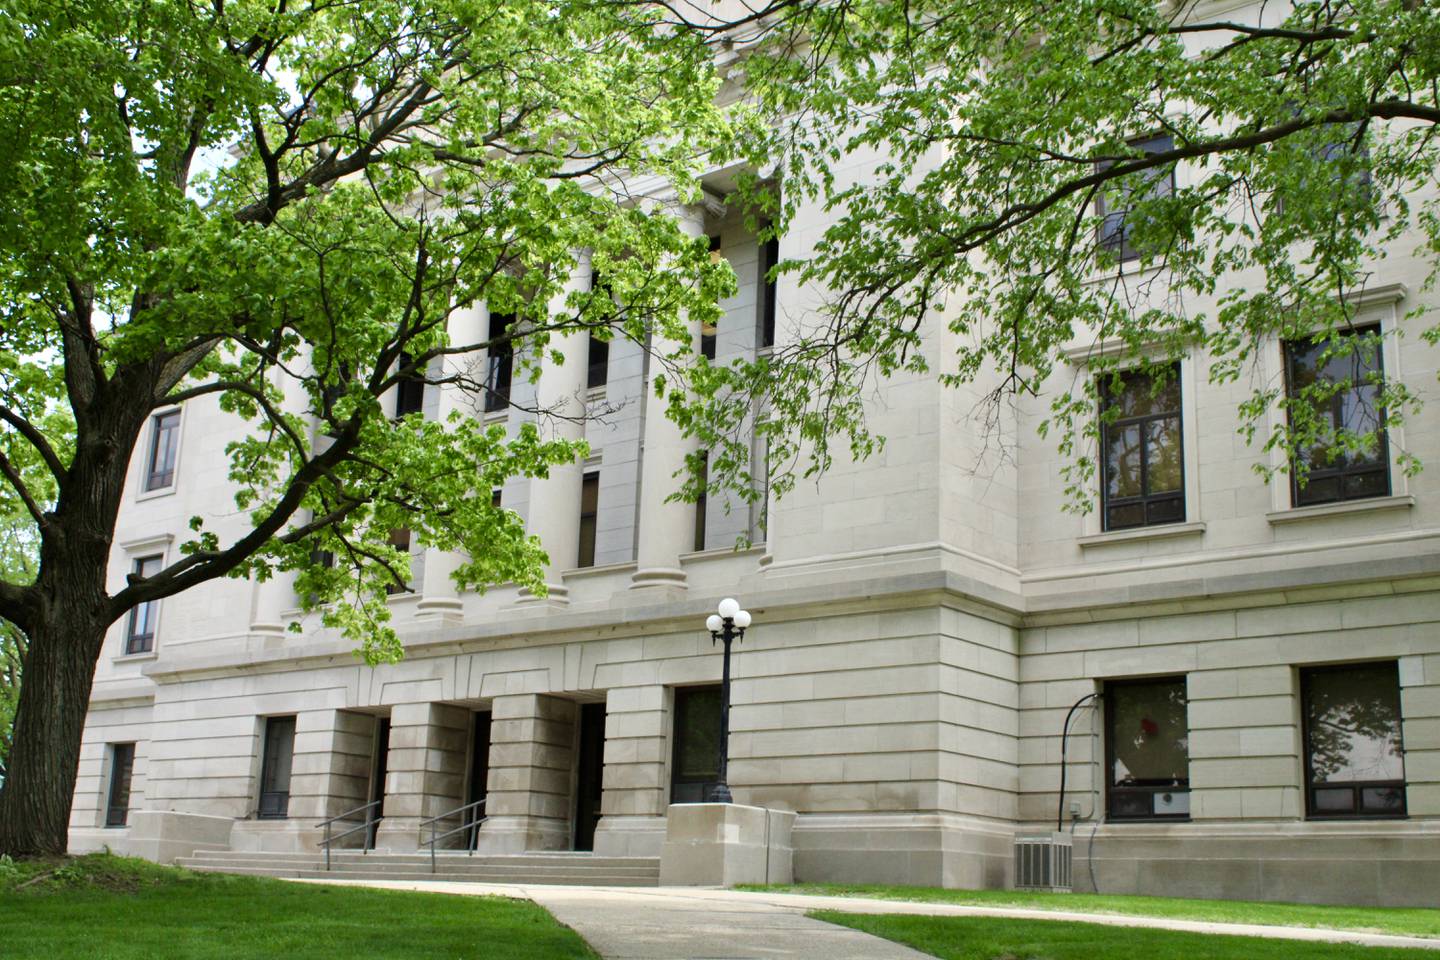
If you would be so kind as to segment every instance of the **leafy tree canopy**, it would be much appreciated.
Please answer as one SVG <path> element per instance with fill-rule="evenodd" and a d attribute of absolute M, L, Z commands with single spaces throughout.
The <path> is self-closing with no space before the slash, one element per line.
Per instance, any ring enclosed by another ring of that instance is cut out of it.
<path fill-rule="evenodd" d="M 1440 6 L 1418 0 L 1306 0 L 1234 10 L 1192 0 L 1118 0 L 962 2 L 849 0 L 833 4 L 777 3 L 744 32 L 750 88 L 778 121 L 769 148 L 779 170 L 786 213 L 818 203 L 831 219 L 815 249 L 785 267 L 828 293 L 828 306 L 787 350 L 715 385 L 717 391 L 758 381 L 778 414 L 766 428 L 783 459 L 813 440 L 812 468 L 824 467 L 837 433 L 862 455 L 883 441 L 865 429 L 863 408 L 873 373 L 926 370 L 940 355 L 942 380 L 995 386 L 990 399 L 1045 393 L 1052 402 L 1044 427 L 1060 434 L 1073 507 L 1089 507 L 1098 380 L 1066 372 L 1064 349 L 1094 343 L 1120 346 L 1095 357 L 1090 369 L 1103 373 L 1140 362 L 1162 378 L 1172 358 L 1198 351 L 1216 383 L 1241 379 L 1255 390 L 1238 412 L 1245 432 L 1287 452 L 1374 450 L 1376 425 L 1338 428 L 1312 411 L 1359 378 L 1311 384 L 1292 400 L 1278 379 L 1254 378 L 1261 351 L 1278 338 L 1323 338 L 1355 320 L 1356 294 L 1384 276 L 1383 260 L 1440 255 L 1440 214 L 1436 194 Z M 1392 425 L 1414 413 L 1419 398 L 1394 380 L 1376 385 Z M 1374 349 L 1353 337 L 1333 340 L 1334 356 Z M 951 356 L 925 341 L 948 325 Z M 1407 451 L 1398 451 L 1407 470 L 1419 467 Z"/>

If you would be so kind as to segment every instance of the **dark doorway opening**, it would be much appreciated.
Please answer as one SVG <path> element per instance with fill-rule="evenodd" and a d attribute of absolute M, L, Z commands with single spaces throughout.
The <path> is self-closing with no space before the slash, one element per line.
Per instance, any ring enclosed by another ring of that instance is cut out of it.
<path fill-rule="evenodd" d="M 583 704 L 580 709 L 579 747 L 577 765 L 576 805 L 574 823 L 574 849 L 578 851 L 593 851 L 596 826 L 601 815 L 601 810 L 606 708 L 604 703 Z"/>
<path fill-rule="evenodd" d="M 492 713 L 488 711 L 478 711 L 473 714 L 470 774 L 466 803 L 471 804 L 487 799 L 488 764 L 490 745 Z M 467 824 L 469 828 L 465 833 L 466 848 L 474 850 L 477 841 L 480 823 L 488 814 L 483 806 L 478 808 L 472 808 L 467 814 Z"/>
<path fill-rule="evenodd" d="M 377 718 L 374 737 L 375 751 L 372 767 L 369 801 L 378 804 L 368 812 L 370 823 L 366 836 L 366 849 L 374 849 L 379 821 L 384 815 L 385 781 L 387 774 L 388 751 L 391 722 L 388 717 Z"/>

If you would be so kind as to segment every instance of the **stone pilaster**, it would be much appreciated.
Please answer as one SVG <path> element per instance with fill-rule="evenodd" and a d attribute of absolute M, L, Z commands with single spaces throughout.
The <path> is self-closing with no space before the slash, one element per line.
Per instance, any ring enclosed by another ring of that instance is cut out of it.
<path fill-rule="evenodd" d="M 570 845 L 573 799 L 571 790 L 577 708 L 573 701 L 548 695 L 522 694 L 497 697 L 493 700 L 486 811 L 488 815 L 479 834 L 478 850 L 485 853 L 515 853 L 531 850 L 566 850 Z"/>
<path fill-rule="evenodd" d="M 543 573 L 550 603 L 567 604 L 568 592 L 561 573 L 577 565 L 580 536 L 580 515 L 584 464 L 573 462 L 550 467 L 548 476 L 532 480 L 530 490 L 529 532 L 539 537 L 550 559 Z M 545 439 L 583 440 L 588 351 L 588 330 L 553 336 L 541 361 L 541 370 L 537 388 L 538 424 Z M 551 316 L 567 313 L 566 299 L 570 293 L 589 291 L 590 263 L 588 255 L 579 257 L 569 281 L 549 306 Z M 527 592 L 521 598 L 529 603 L 539 599 Z"/>
<path fill-rule="evenodd" d="M 420 822 L 458 807 L 463 803 L 470 715 L 463 706 L 436 703 L 397 704 L 392 708 L 385 795 L 385 817 L 378 830 L 377 846 L 396 851 L 412 851 L 418 848 L 420 837 Z M 440 846 L 455 846 L 460 840 L 453 838 Z M 441 833 L 453 824 L 441 824 Z"/>
<path fill-rule="evenodd" d="M 667 689 L 662 685 L 616 688 L 608 691 L 601 819 L 596 827 L 595 854 L 611 856 L 659 856 L 666 829 L 665 815 L 669 799 L 668 768 L 669 751 L 670 703 Z"/>
<path fill-rule="evenodd" d="M 655 395 L 653 379 L 663 372 L 663 366 L 652 359 L 646 377 L 643 400 L 645 407 L 641 477 L 637 568 L 632 577 L 631 588 L 648 592 L 675 593 L 686 588 L 686 576 L 679 564 L 679 554 L 690 552 L 694 545 L 695 503 L 666 501 L 678 486 L 677 474 L 684 468 L 687 455 L 699 449 L 697 439 L 683 436 L 681 428 L 666 416 L 667 401 Z M 683 229 L 690 237 L 702 237 L 705 231 L 702 208 L 682 207 L 678 218 Z M 698 320 L 690 319 L 687 329 L 693 351 L 699 353 L 701 332 Z M 671 352 L 679 345 L 672 342 L 656 341 L 652 347 L 659 356 Z"/>

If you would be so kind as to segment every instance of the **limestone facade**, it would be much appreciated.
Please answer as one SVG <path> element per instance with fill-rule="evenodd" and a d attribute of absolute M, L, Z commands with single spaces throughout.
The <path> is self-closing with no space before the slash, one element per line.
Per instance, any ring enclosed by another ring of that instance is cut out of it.
<path fill-rule="evenodd" d="M 1268 485 L 1253 470 L 1271 456 L 1236 435 L 1234 408 L 1249 386 L 1209 384 L 1200 355 L 1181 364 L 1184 521 L 1106 533 L 1097 516 L 1067 513 L 1057 446 L 1034 431 L 1047 399 L 1022 404 L 1000 425 L 1009 454 L 1002 459 L 971 417 L 986 388 L 942 389 L 933 375 L 903 377 L 877 386 L 872 424 L 888 443 L 873 459 L 836 467 L 764 509 L 711 501 L 697 542 L 693 505 L 664 503 L 670 474 L 688 449 L 647 393 L 647 361 L 636 346 L 613 342 L 605 384 L 582 394 L 619 412 L 583 425 L 592 459 L 545 481 L 508 483 L 501 500 L 546 538 L 553 595 L 543 603 L 503 584 L 481 596 L 454 588 L 452 557 L 418 553 L 415 591 L 390 600 L 407 648 L 404 663 L 370 668 L 312 621 L 297 635 L 273 627 L 299 615 L 288 584 L 216 581 L 158 605 L 152 650 L 126 654 L 129 620 L 115 624 L 96 677 L 72 819 L 72 849 L 124 846 L 141 821 L 178 823 L 158 857 L 190 844 L 262 850 L 315 849 L 319 821 L 383 796 L 378 847 L 415 850 L 423 821 L 485 796 L 477 849 L 493 853 L 587 848 L 609 855 L 659 856 L 677 775 L 677 703 L 691 688 L 719 683 L 721 660 L 702 624 L 722 596 L 737 596 L 755 618 L 735 657 L 729 780 L 737 803 L 792 812 L 795 879 L 1001 888 L 1013 882 L 1012 838 L 1061 825 L 1074 835 L 1076 889 L 1440 906 L 1440 406 L 1434 396 L 1440 349 L 1419 339 L 1424 264 L 1398 251 L 1377 268 L 1361 310 L 1387 334 L 1383 368 L 1431 403 L 1391 434 L 1387 495 L 1296 509 L 1284 481 Z M 1305 684 L 1314 667 L 1378 663 L 1395 672 L 1403 746 L 1403 816 L 1322 819 L 1308 802 Z M 1189 815 L 1171 820 L 1108 817 L 1105 709 L 1092 699 L 1074 712 L 1064 758 L 1061 727 L 1075 702 L 1138 678 L 1175 678 L 1184 693 Z M 138 462 L 111 565 L 117 582 L 146 556 L 173 558 L 194 514 L 219 531 L 245 528 L 227 493 L 225 446 L 241 428 L 204 399 L 183 408 L 174 484 L 147 492 Z M 690 210 L 694 230 L 717 237 L 741 284 L 717 333 L 717 361 L 757 350 L 765 294 L 761 248 L 736 216 Z M 286 817 L 261 816 L 272 720 L 294 717 Z M 593 566 L 577 567 L 584 475 L 599 474 Z M 126 826 L 110 826 L 116 745 L 134 744 Z M 781 280 L 775 293 L 780 341 L 819 296 Z M 802 255 L 826 222 L 820 209 L 803 212 L 780 255 Z M 577 394 L 585 344 L 577 342 L 575 362 L 551 370 L 538 389 Z M 441 415 L 460 399 L 431 390 L 425 410 Z M 1399 468 L 1402 449 L 1428 466 L 1410 478 Z M 944 371 L 946 337 L 934 336 L 932 369 Z M 519 413 L 473 413 L 517 428 Z M 1076 344 L 1075 376 L 1095 345 Z M 485 324 L 483 306 L 455 322 Z"/>

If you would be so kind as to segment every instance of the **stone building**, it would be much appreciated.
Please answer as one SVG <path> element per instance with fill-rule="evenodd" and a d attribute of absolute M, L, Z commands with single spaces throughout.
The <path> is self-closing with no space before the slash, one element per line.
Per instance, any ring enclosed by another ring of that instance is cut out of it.
<path fill-rule="evenodd" d="M 1013 882 L 1014 837 L 1060 828 L 1073 837 L 1076 890 L 1440 906 L 1440 403 L 1389 431 L 1383 452 L 1318 473 L 1304 492 L 1256 476 L 1272 456 L 1236 435 L 1235 408 L 1251 385 L 1207 383 L 1205 358 L 1188 358 L 1158 395 L 1132 376 L 1111 396 L 1125 415 L 1108 429 L 1101 508 L 1083 517 L 1066 511 L 1057 446 L 1034 431 L 1045 399 L 1020 404 L 1002 425 L 1008 457 L 971 418 L 987 387 L 944 389 L 933 375 L 900 377 L 877 388 L 872 413 L 885 450 L 762 505 L 666 503 L 671 474 L 689 448 L 652 398 L 642 351 L 616 340 L 605 354 L 572 337 L 568 363 L 544 371 L 541 400 L 576 396 L 619 413 L 578 425 L 594 450 L 589 461 L 498 491 L 550 551 L 547 601 L 501 585 L 482 596 L 455 590 L 452 556 L 416 553 L 413 590 L 390 599 L 408 654 L 401 664 L 369 668 L 313 621 L 298 635 L 281 626 L 298 613 L 291 584 L 220 581 L 141 609 L 113 627 L 94 687 L 72 817 L 72 850 L 106 846 L 166 859 L 200 850 L 315 851 L 321 820 L 381 799 L 376 849 L 417 850 L 421 821 L 483 798 L 487 817 L 472 836 L 479 854 L 592 850 L 596 856 L 657 858 L 672 803 L 700 800 L 713 775 L 720 658 L 702 624 L 722 596 L 738 597 L 755 623 L 736 650 L 729 781 L 738 803 L 792 811 L 796 879 L 1001 888 Z M 136 462 L 112 557 L 113 577 L 173 558 L 192 514 L 242 529 L 227 487 L 225 447 L 240 427 L 206 398 L 158 415 Z M 826 222 L 819 208 L 803 212 L 778 249 L 766 249 L 719 206 L 679 211 L 695 234 L 711 236 L 740 279 L 713 340 L 718 361 L 781 343 L 814 294 L 764 280 L 767 263 L 805 251 Z M 1416 337 L 1426 264 L 1397 249 L 1356 299 L 1361 324 L 1384 333 L 1383 349 L 1360 360 L 1433 395 L 1440 351 Z M 1309 344 L 1274 342 L 1267 372 L 1322 371 Z M 440 417 L 459 399 L 434 388 L 397 401 Z M 1076 343 L 1069 378 L 1112 344 Z M 502 404 L 472 414 L 515 429 L 521 416 Z M 931 369 L 944 370 L 948 334 L 933 336 Z M 1374 413 L 1362 390 L 1345 399 L 1347 414 Z M 1402 450 L 1429 465 L 1415 477 L 1400 470 Z M 453 321 L 484 330 L 483 307 Z"/>

